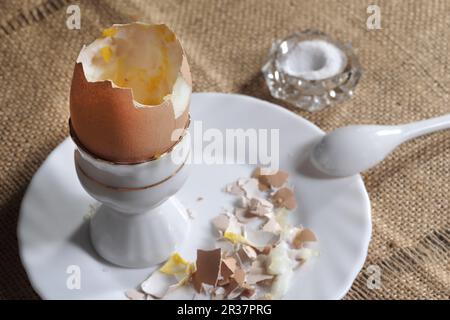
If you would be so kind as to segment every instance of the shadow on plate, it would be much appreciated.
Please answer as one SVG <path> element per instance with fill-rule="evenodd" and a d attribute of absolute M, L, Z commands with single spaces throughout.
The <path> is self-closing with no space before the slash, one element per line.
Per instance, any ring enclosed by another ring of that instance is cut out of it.
<path fill-rule="evenodd" d="M 69 242 L 70 242 L 84 251 L 88 254 L 98 262 L 106 266 L 113 267 L 117 267 L 117 266 L 106 260 L 99 255 L 94 248 L 91 243 L 89 230 L 90 228 L 90 219 L 85 219 L 79 226 L 72 234 L 69 238 Z"/>

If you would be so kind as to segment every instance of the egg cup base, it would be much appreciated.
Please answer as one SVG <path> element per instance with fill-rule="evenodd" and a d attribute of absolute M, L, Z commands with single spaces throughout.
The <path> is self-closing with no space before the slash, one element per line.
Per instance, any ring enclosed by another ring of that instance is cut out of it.
<path fill-rule="evenodd" d="M 90 221 L 90 231 L 91 243 L 98 254 L 106 260 L 116 265 L 129 268 L 144 268 L 153 266 L 166 260 L 188 236 L 190 222 L 185 209 L 175 197 L 171 197 L 159 206 L 142 213 L 132 214 L 123 213 L 105 205 L 100 206 Z"/>

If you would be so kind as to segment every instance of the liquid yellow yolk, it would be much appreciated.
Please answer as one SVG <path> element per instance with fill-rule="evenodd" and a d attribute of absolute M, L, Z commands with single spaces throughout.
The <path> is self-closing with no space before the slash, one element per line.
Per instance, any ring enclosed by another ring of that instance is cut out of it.
<path fill-rule="evenodd" d="M 113 79 L 116 84 L 121 87 L 125 87 L 128 81 L 124 81 L 128 78 L 125 77 L 125 70 L 123 61 L 124 60 L 119 58 L 116 63 L 115 70 L 114 78 Z"/>
<path fill-rule="evenodd" d="M 157 74 L 149 78 L 147 82 L 147 88 L 149 92 L 156 93 L 160 93 L 155 97 L 150 97 L 146 99 L 145 103 L 150 105 L 154 105 L 162 103 L 164 97 L 169 91 L 169 87 L 167 81 L 167 75 L 169 68 L 169 64 L 167 48 L 164 44 L 161 48 L 161 55 L 163 60 L 161 65 L 158 69 Z"/>
<path fill-rule="evenodd" d="M 110 47 L 106 46 L 107 47 L 103 47 L 100 51 L 100 53 L 104 61 L 107 63 L 110 61 L 112 55 L 112 51 Z"/>
<path fill-rule="evenodd" d="M 157 63 L 156 69 L 149 69 L 133 66 L 133 61 L 129 61 L 126 55 L 126 51 L 117 49 L 113 52 L 110 46 L 107 45 L 99 50 L 100 55 L 104 62 L 110 64 L 105 71 L 104 78 L 111 79 L 118 87 L 127 88 L 133 88 L 136 100 L 140 103 L 146 105 L 159 105 L 164 102 L 170 94 L 173 79 L 170 79 L 171 69 L 168 43 L 172 42 L 176 40 L 176 36 L 171 32 L 162 26 L 157 26 L 156 31 L 159 35 L 159 44 L 154 50 L 159 50 L 159 56 L 155 51 Z M 119 30 L 115 27 L 104 29 L 102 34 L 103 38 L 115 36 Z M 113 41 L 115 46 L 123 45 L 120 39 L 107 39 Z"/>
<path fill-rule="evenodd" d="M 166 33 L 164 37 L 164 40 L 169 43 L 175 41 L 175 35 L 172 33 Z"/>
<path fill-rule="evenodd" d="M 111 28 L 104 29 L 102 33 L 103 37 L 112 37 L 117 33 L 117 29 L 113 27 L 109 27 Z"/>
<path fill-rule="evenodd" d="M 188 272 L 190 267 L 190 263 L 184 259 L 183 259 L 179 253 L 174 253 L 160 269 L 159 271 L 166 274 L 173 275 L 182 273 L 186 273 Z"/>
<path fill-rule="evenodd" d="M 175 41 L 176 37 L 174 33 L 171 32 L 161 25 L 154 26 L 154 27 L 157 31 L 157 32 L 163 36 L 164 41 L 169 43 Z"/>
<path fill-rule="evenodd" d="M 242 235 L 230 232 L 225 232 L 224 234 L 224 238 L 225 238 L 231 241 L 231 242 L 235 244 L 240 243 L 247 243 L 247 239 L 245 239 Z"/>

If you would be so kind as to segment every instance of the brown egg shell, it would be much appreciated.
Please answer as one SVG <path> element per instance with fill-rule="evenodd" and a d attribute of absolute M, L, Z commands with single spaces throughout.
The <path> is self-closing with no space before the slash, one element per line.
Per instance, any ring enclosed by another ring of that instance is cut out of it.
<path fill-rule="evenodd" d="M 133 99 L 132 90 L 128 88 L 113 88 L 111 81 L 88 82 L 81 63 L 76 63 L 74 70 L 70 94 L 70 111 L 72 127 L 79 141 L 86 150 L 102 159 L 118 163 L 137 163 L 146 161 L 164 153 L 176 143 L 181 133 L 172 141 L 172 133 L 177 129 L 184 129 L 187 124 L 189 116 L 189 102 L 184 111 L 178 118 L 175 118 L 172 102 L 168 100 L 157 106 L 135 107 Z M 189 67 L 184 55 L 180 71 L 183 78 L 192 88 L 192 82 Z"/>

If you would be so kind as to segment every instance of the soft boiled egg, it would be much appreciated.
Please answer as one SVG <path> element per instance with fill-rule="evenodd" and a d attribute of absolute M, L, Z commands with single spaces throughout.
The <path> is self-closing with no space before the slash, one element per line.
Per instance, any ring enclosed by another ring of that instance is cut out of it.
<path fill-rule="evenodd" d="M 192 81 L 188 63 L 180 42 L 174 33 L 165 24 L 153 25 L 141 23 L 133 23 L 113 26 L 104 30 L 102 36 L 90 44 L 82 48 L 75 65 L 70 94 L 70 114 L 73 133 L 83 148 L 100 158 L 117 163 L 138 163 L 157 157 L 167 151 L 178 141 L 189 120 L 189 105 L 192 88 Z"/>

